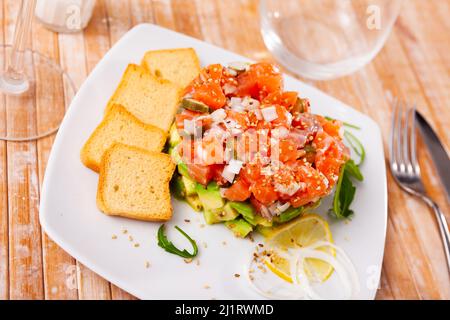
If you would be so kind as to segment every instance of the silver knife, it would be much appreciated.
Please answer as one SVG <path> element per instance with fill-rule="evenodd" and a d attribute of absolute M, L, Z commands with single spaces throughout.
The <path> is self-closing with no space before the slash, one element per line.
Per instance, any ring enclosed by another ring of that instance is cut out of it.
<path fill-rule="evenodd" d="M 431 126 L 427 121 L 420 113 L 421 112 L 416 111 L 416 120 L 418 124 L 421 131 L 422 135 L 431 154 L 433 160 L 440 176 L 440 178 L 446 190 L 448 199 L 450 202 L 450 159 L 445 149 L 437 135 Z"/>

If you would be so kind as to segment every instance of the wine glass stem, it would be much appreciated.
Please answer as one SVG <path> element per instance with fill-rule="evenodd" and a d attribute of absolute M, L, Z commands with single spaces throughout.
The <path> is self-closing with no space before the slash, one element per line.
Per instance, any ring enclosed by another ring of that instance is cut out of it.
<path fill-rule="evenodd" d="M 3 91 L 9 91 L 13 94 L 19 94 L 27 91 L 29 87 L 28 80 L 29 80 L 24 72 L 24 56 L 27 44 L 30 38 L 30 35 L 34 12 L 36 5 L 36 0 L 22 0 L 17 19 L 11 51 L 6 70 L 2 77 L 2 81 L 7 83 L 8 85 L 6 90 L 3 85 Z"/>

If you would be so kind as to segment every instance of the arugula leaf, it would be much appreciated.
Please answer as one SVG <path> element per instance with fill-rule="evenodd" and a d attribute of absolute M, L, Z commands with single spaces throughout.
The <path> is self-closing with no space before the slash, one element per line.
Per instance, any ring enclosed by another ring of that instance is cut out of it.
<path fill-rule="evenodd" d="M 364 178 L 360 170 L 359 166 L 355 164 L 354 160 L 350 160 L 345 164 L 346 166 L 347 173 L 355 178 L 360 182 L 364 180 Z"/>
<path fill-rule="evenodd" d="M 172 254 L 177 255 L 184 258 L 191 259 L 197 256 L 198 252 L 198 248 L 196 242 L 191 238 L 181 229 L 177 226 L 174 228 L 177 230 L 185 237 L 188 239 L 191 244 L 193 248 L 193 252 L 192 254 L 190 253 L 185 249 L 182 251 L 174 246 L 173 243 L 168 240 L 164 232 L 165 225 L 163 223 L 159 229 L 157 234 L 158 240 L 158 245 L 166 251 Z"/>
<path fill-rule="evenodd" d="M 358 167 L 353 160 L 349 160 L 343 167 L 337 184 L 335 193 L 333 201 L 333 207 L 329 212 L 338 219 L 342 219 L 351 217 L 354 213 L 350 208 L 355 196 L 356 192 L 356 188 L 352 182 L 351 177 L 355 178 L 359 181 L 363 181 L 363 176 Z"/>
<path fill-rule="evenodd" d="M 358 164 L 356 165 L 360 165 L 364 162 L 366 155 L 365 149 L 364 147 L 358 138 L 350 132 L 345 130 L 344 135 L 345 139 L 346 138 L 354 152 L 358 155 L 360 159 Z"/>

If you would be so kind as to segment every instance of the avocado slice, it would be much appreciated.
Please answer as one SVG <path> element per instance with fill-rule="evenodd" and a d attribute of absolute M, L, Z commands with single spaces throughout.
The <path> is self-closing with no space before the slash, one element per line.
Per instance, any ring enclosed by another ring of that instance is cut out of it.
<path fill-rule="evenodd" d="M 177 148 L 169 146 L 168 152 L 167 152 L 171 157 L 173 161 L 177 164 L 181 163 L 182 161 L 181 157 L 177 149 Z"/>
<path fill-rule="evenodd" d="M 186 196 L 185 199 L 188 204 L 196 211 L 198 212 L 202 211 L 203 207 L 201 202 L 198 196 L 194 195 L 192 196 Z"/>
<path fill-rule="evenodd" d="M 244 238 L 248 236 L 248 234 L 252 232 L 253 230 L 253 226 L 243 219 L 236 219 L 231 221 L 225 222 L 226 227 L 230 229 L 235 235 L 236 236 L 240 238 Z"/>
<path fill-rule="evenodd" d="M 186 196 L 192 196 L 197 195 L 196 191 L 196 187 L 197 183 L 191 179 L 188 178 L 184 176 L 181 176 L 181 179 L 184 185 L 186 193 Z"/>
<path fill-rule="evenodd" d="M 186 196 L 186 190 L 183 182 L 182 181 L 181 176 L 177 175 L 175 176 L 174 176 L 170 183 L 170 188 L 174 197 L 180 200 L 184 200 Z"/>
<path fill-rule="evenodd" d="M 214 224 L 224 222 L 231 221 L 235 219 L 239 216 L 239 213 L 231 207 L 229 203 L 227 203 L 223 208 L 211 210 L 205 210 L 204 213 L 204 217 L 207 224 Z"/>
<path fill-rule="evenodd" d="M 179 133 L 175 123 L 171 126 L 171 127 L 169 135 L 169 146 L 172 148 L 176 146 L 183 141 Z"/>
<path fill-rule="evenodd" d="M 249 223 L 254 226 L 256 226 L 257 225 L 255 211 L 252 205 L 242 202 L 230 202 L 230 206 L 240 214 L 241 214 L 244 219 Z"/>
<path fill-rule="evenodd" d="M 312 210 L 316 209 L 321 206 L 322 202 L 323 201 L 319 200 L 317 202 L 309 204 L 304 207 L 305 210 Z"/>
<path fill-rule="evenodd" d="M 255 221 L 258 226 L 268 227 L 272 227 L 273 225 L 273 221 L 268 220 L 259 215 L 256 215 L 255 217 Z"/>
<path fill-rule="evenodd" d="M 196 112 L 204 113 L 208 113 L 209 111 L 209 107 L 205 104 L 199 101 L 190 98 L 186 98 L 182 100 L 181 106 L 182 108 L 190 110 Z"/>
<path fill-rule="evenodd" d="M 223 221 L 219 219 L 221 210 L 219 209 L 211 210 L 207 210 L 205 209 L 203 213 L 205 221 L 208 225 L 216 224 L 219 223 L 223 222 Z"/>
<path fill-rule="evenodd" d="M 295 218 L 296 218 L 302 214 L 304 210 L 303 207 L 296 208 L 292 207 L 290 207 L 290 208 L 283 212 L 282 214 L 275 218 L 276 222 L 279 223 L 285 223 L 294 219 Z"/>
<path fill-rule="evenodd" d="M 254 208 L 251 204 L 243 202 L 229 202 L 230 206 L 234 209 L 249 223 L 254 226 L 260 225 L 268 227 L 270 227 L 274 224 L 270 221 L 264 218 L 258 214 L 256 213 Z"/>
<path fill-rule="evenodd" d="M 225 205 L 223 198 L 221 197 L 218 185 L 215 183 L 210 183 L 206 189 L 203 185 L 197 183 L 196 187 L 196 191 L 205 210 L 209 210 L 209 211 L 213 210 L 220 209 Z"/>
<path fill-rule="evenodd" d="M 194 180 L 190 177 L 189 173 L 188 168 L 186 164 L 182 162 L 179 162 L 177 168 L 178 166 L 178 173 L 183 176 L 192 180 Z"/>
<path fill-rule="evenodd" d="M 236 219 L 239 215 L 239 213 L 231 206 L 231 202 L 227 202 L 219 214 L 219 219 L 222 221 L 230 221 Z"/>

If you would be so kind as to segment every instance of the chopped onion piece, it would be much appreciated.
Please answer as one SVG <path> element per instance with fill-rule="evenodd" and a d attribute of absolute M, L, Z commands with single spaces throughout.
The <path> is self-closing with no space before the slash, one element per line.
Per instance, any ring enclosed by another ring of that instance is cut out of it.
<path fill-rule="evenodd" d="M 265 166 L 267 167 L 263 167 L 260 171 L 262 175 L 267 176 L 271 176 L 275 173 L 274 172 L 271 167 L 272 166 Z"/>
<path fill-rule="evenodd" d="M 269 209 L 265 206 L 261 206 L 261 212 L 260 212 L 262 217 L 267 219 L 270 220 L 272 219 L 272 215 L 270 213 Z"/>
<path fill-rule="evenodd" d="M 227 181 L 230 183 L 233 183 L 235 178 L 236 173 L 235 175 L 230 169 L 229 166 L 225 166 L 225 167 L 222 173 L 222 177 Z"/>
<path fill-rule="evenodd" d="M 237 76 L 238 74 L 238 72 L 237 71 L 230 68 L 227 68 L 227 71 L 229 75 L 233 76 Z"/>
<path fill-rule="evenodd" d="M 261 110 L 257 109 L 256 108 L 253 112 L 255 115 L 258 121 L 259 119 L 259 121 L 263 120 L 263 116 L 262 115 Z"/>
<path fill-rule="evenodd" d="M 238 160 L 232 159 L 231 159 L 227 167 L 228 167 L 229 171 L 237 175 L 239 174 L 242 168 L 243 164 L 243 162 Z"/>
<path fill-rule="evenodd" d="M 242 99 L 237 97 L 232 97 L 230 100 L 229 105 L 231 106 L 238 105 L 242 105 Z"/>
<path fill-rule="evenodd" d="M 241 105 L 237 104 L 238 105 L 232 105 L 231 108 L 233 111 L 239 112 L 241 113 L 245 111 L 245 107 Z"/>
<path fill-rule="evenodd" d="M 272 135 L 273 136 L 279 138 L 284 138 L 288 136 L 290 132 L 288 129 L 282 126 L 279 126 L 281 127 L 276 128 L 271 131 Z"/>
<path fill-rule="evenodd" d="M 257 100 L 250 97 L 245 97 L 242 101 L 242 105 L 248 110 L 254 110 L 258 108 L 259 108 L 260 104 L 261 103 Z"/>
<path fill-rule="evenodd" d="M 272 205 L 268 207 L 269 213 L 270 211 L 271 216 L 276 216 L 280 214 L 280 213 L 277 208 L 279 204 L 275 203 L 273 204 Z"/>
<path fill-rule="evenodd" d="M 250 66 L 249 63 L 243 62 L 232 62 L 228 64 L 228 67 L 237 71 L 246 71 L 248 70 Z"/>
<path fill-rule="evenodd" d="M 305 185 L 306 184 L 302 183 L 293 182 L 287 186 L 284 185 L 279 183 L 275 183 L 275 190 L 280 193 L 283 194 L 290 196 L 292 196 L 305 186 Z"/>
<path fill-rule="evenodd" d="M 279 118 L 275 107 L 271 106 L 273 107 L 268 107 L 261 110 L 263 117 L 266 122 L 271 122 Z"/>
<path fill-rule="evenodd" d="M 277 209 L 278 209 L 280 213 L 282 213 L 289 209 L 291 205 L 289 204 L 291 203 L 287 202 L 284 204 L 278 203 Z"/>
<path fill-rule="evenodd" d="M 286 112 L 287 123 L 289 127 L 290 126 L 291 126 L 293 119 L 293 117 L 291 113 L 290 112 Z"/>
<path fill-rule="evenodd" d="M 215 111 L 210 115 L 214 123 L 220 122 L 226 119 L 227 115 L 224 109 L 219 109 Z"/>

